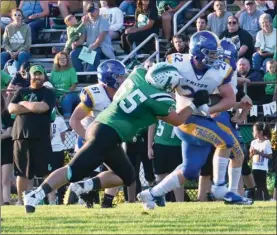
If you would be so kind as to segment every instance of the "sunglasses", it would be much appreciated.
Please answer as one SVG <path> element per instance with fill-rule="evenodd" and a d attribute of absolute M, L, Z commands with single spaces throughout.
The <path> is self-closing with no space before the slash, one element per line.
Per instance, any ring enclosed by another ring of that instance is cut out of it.
<path fill-rule="evenodd" d="M 236 25 L 238 23 L 235 21 L 232 21 L 228 22 L 228 25 Z"/>
<path fill-rule="evenodd" d="M 23 15 L 19 14 L 15 14 L 12 16 L 14 16 L 17 17 L 15 16 L 21 17 Z"/>

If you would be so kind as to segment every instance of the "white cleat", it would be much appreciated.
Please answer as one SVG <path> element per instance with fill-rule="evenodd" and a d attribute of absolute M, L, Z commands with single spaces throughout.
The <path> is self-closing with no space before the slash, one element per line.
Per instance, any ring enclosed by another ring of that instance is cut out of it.
<path fill-rule="evenodd" d="M 143 204 L 143 206 L 145 210 L 154 209 L 156 205 L 154 197 L 152 196 L 149 189 L 145 190 L 141 192 L 137 195 L 138 200 L 142 202 Z"/>
<path fill-rule="evenodd" d="M 89 191 L 91 191 L 91 186 L 90 181 L 85 180 L 87 181 L 82 181 L 74 183 L 71 183 L 68 188 L 65 194 L 64 199 L 64 204 L 67 205 L 74 204 L 78 202 L 78 199 L 81 194 L 86 193 Z"/>
<path fill-rule="evenodd" d="M 23 194 L 23 199 L 26 213 L 34 213 L 37 205 L 38 205 L 41 200 L 38 194 L 37 196 L 34 191 L 24 191 Z"/>

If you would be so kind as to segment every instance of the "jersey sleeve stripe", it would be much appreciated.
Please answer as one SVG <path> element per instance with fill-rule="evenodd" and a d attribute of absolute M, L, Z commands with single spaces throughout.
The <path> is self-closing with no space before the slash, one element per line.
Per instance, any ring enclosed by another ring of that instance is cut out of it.
<path fill-rule="evenodd" d="M 173 98 L 165 97 L 161 97 L 159 98 L 155 98 L 156 101 L 170 101 L 174 102 L 174 99 Z"/>
<path fill-rule="evenodd" d="M 93 96 L 88 88 L 85 88 L 86 91 L 90 98 L 92 102 L 92 108 L 95 107 L 95 101 Z"/>
<path fill-rule="evenodd" d="M 154 99 L 156 98 L 154 97 L 161 97 L 159 96 L 166 97 L 173 98 L 171 97 L 172 96 L 166 93 L 156 93 L 149 96 Z"/>
<path fill-rule="evenodd" d="M 84 104 L 84 103 L 79 104 L 81 105 L 82 109 L 86 111 L 88 113 L 92 111 L 92 109 Z"/>
<path fill-rule="evenodd" d="M 230 67 L 226 75 L 223 80 L 222 84 L 225 84 L 230 82 L 232 78 L 233 74 L 233 69 Z"/>

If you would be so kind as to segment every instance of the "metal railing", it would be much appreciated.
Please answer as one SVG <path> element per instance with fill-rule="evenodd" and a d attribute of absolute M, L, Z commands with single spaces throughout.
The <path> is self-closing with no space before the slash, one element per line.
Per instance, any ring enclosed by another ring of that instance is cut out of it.
<path fill-rule="evenodd" d="M 180 34 L 190 26 L 202 13 L 206 11 L 206 9 L 208 9 L 212 4 L 213 6 L 214 0 L 211 1 L 202 9 L 188 22 L 176 33 L 179 34 Z"/>
<path fill-rule="evenodd" d="M 150 35 L 141 43 L 125 57 L 121 62 L 124 63 L 129 59 L 136 55 L 137 51 L 141 49 L 147 43 L 152 39 L 154 38 L 155 40 L 155 47 L 156 51 L 151 55 L 147 58 L 149 59 L 150 58 L 156 57 L 156 62 L 158 63 L 160 59 L 160 54 L 159 43 L 159 39 L 157 34 L 154 33 Z"/>
<path fill-rule="evenodd" d="M 178 25 L 177 20 L 178 15 L 186 9 L 184 8 L 187 8 L 192 2 L 193 1 L 189 1 L 186 3 L 176 12 L 175 13 L 173 17 L 173 35 L 174 35 L 176 34 L 178 29 L 177 30 Z"/>

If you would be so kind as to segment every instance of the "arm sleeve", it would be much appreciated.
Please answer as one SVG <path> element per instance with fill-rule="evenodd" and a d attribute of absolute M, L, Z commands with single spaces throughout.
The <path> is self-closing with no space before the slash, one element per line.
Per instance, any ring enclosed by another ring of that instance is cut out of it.
<path fill-rule="evenodd" d="M 89 90 L 88 88 L 83 88 L 80 94 L 80 99 L 83 105 L 85 105 L 89 110 L 93 110 L 93 109 L 95 105 L 95 103 L 93 95 Z"/>
<path fill-rule="evenodd" d="M 121 10 L 118 7 L 118 9 L 114 11 L 114 13 L 112 23 L 109 28 L 112 31 L 116 31 L 120 30 L 123 26 L 124 20 L 124 16 Z"/>
<path fill-rule="evenodd" d="M 104 18 L 103 18 L 100 25 L 100 33 L 104 32 L 108 32 L 109 30 L 109 25 L 108 21 Z"/>
<path fill-rule="evenodd" d="M 70 37 L 70 31 L 68 26 L 67 31 L 67 40 L 65 46 L 66 49 L 69 50 L 71 49 L 71 45 L 73 41 L 73 39 L 74 38 Z"/>
<path fill-rule="evenodd" d="M 22 89 L 18 89 L 14 94 L 14 95 L 10 102 L 13 103 L 17 104 L 21 101 L 22 101 L 21 97 L 21 93 Z"/>
<path fill-rule="evenodd" d="M 264 154 L 272 154 L 272 148 L 271 143 L 268 139 L 265 144 Z"/>
<path fill-rule="evenodd" d="M 29 25 L 26 25 L 27 29 L 26 37 L 25 42 L 19 50 L 20 51 L 29 51 L 30 48 L 32 43 L 31 29 Z"/>
<path fill-rule="evenodd" d="M 78 83 L 78 80 L 76 70 L 73 68 L 71 68 L 70 77 L 71 81 L 71 85 Z"/>
<path fill-rule="evenodd" d="M 55 106 L 56 101 L 56 97 L 54 91 L 50 90 L 52 89 L 46 88 L 44 89 L 46 89 L 44 94 L 43 99 L 42 101 L 48 104 L 49 108 L 49 110 L 52 110 Z"/>
<path fill-rule="evenodd" d="M 171 98 L 169 94 L 163 93 L 158 93 L 160 94 L 155 94 L 151 96 L 153 102 L 151 104 L 151 108 L 156 116 L 168 116 L 171 111 L 174 110 L 175 110 L 175 102 L 173 98 Z"/>
<path fill-rule="evenodd" d="M 9 39 L 8 28 L 9 30 L 8 25 L 5 29 L 3 36 L 3 46 L 6 51 L 12 51 L 12 49 L 9 42 Z"/>

